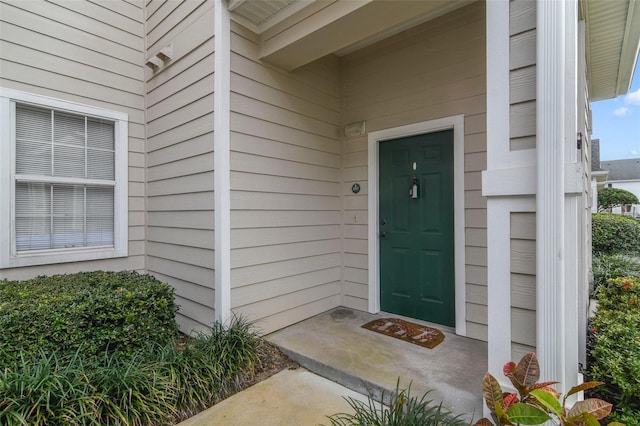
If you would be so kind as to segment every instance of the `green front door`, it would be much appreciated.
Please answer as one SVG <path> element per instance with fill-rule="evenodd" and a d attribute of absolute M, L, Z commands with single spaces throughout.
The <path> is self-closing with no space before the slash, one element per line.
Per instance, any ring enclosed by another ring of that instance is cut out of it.
<path fill-rule="evenodd" d="M 453 129 L 380 142 L 379 151 L 379 213 L 381 310 L 450 326 L 455 326 L 454 229 L 453 172 Z"/>

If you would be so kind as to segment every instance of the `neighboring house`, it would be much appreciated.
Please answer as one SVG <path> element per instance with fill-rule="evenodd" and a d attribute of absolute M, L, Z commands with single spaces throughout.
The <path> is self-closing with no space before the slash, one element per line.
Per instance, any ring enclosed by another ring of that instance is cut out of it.
<path fill-rule="evenodd" d="M 600 163 L 602 168 L 608 172 L 608 176 L 605 185 L 608 187 L 623 189 L 632 193 L 640 199 L 640 158 L 604 161 Z M 625 206 L 625 211 L 623 212 L 621 207 L 612 208 L 612 213 L 620 213 L 640 218 L 640 204 Z"/>
<path fill-rule="evenodd" d="M 605 187 L 608 175 L 608 171 L 601 168 L 600 153 L 600 139 L 591 139 L 591 194 L 592 198 L 591 207 L 592 212 L 598 212 L 598 191 Z"/>
<path fill-rule="evenodd" d="M 488 368 L 499 377 L 503 363 L 535 349 L 541 362 L 543 377 L 571 386 L 580 380 L 578 363 L 584 359 L 590 214 L 590 101 L 614 97 L 628 91 L 640 40 L 640 5 L 636 0 L 602 1 L 379 1 L 240 0 L 178 1 L 4 1 L 0 2 L 0 278 L 16 279 L 94 269 L 128 269 L 148 272 L 175 286 L 181 327 L 185 330 L 202 329 L 234 312 L 256 320 L 267 333 L 338 306 L 374 312 L 391 311 L 451 326 L 458 335 L 488 341 Z"/>

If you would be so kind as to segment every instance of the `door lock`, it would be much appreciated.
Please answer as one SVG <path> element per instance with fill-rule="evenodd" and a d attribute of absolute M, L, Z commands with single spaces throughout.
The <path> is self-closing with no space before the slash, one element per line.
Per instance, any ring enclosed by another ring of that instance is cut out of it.
<path fill-rule="evenodd" d="M 379 235 L 381 239 L 382 237 L 383 239 L 386 238 L 386 232 L 382 231 L 382 233 L 381 231 Z"/>

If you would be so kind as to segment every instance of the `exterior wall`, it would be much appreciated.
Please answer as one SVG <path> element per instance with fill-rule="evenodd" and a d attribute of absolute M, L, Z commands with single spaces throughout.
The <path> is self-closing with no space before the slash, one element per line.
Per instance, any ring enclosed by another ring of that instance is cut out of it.
<path fill-rule="evenodd" d="M 180 307 L 177 319 L 183 330 L 202 329 L 212 324 L 214 319 L 214 179 L 213 127 L 214 17 L 213 1 L 200 2 L 154 1 L 146 3 L 145 11 L 147 43 L 145 58 L 172 44 L 172 59 L 156 71 L 146 68 L 147 172 L 147 270 L 163 282 L 167 282 L 175 288 L 176 302 Z"/>
<path fill-rule="evenodd" d="M 368 132 L 460 114 L 464 114 L 466 259 L 466 330 L 469 337 L 487 340 L 487 268 L 486 203 L 481 194 L 481 171 L 486 168 L 486 87 L 484 3 L 478 2 L 404 32 L 342 58 L 344 97 L 344 122 L 348 123 L 365 120 Z M 367 170 L 367 135 L 345 140 L 343 144 L 343 180 L 341 192 L 343 196 L 344 262 L 343 306 L 367 311 L 368 304 L 367 237 L 367 205 L 368 201 Z M 363 187 L 358 195 L 351 194 L 351 186 L 357 182 Z"/>
<path fill-rule="evenodd" d="M 535 156 L 536 141 L 536 2 L 527 0 L 511 0 L 509 13 L 510 17 L 509 34 L 510 39 L 509 66 L 509 146 L 510 152 L 528 150 Z M 512 212 L 510 225 L 511 257 L 510 275 L 511 279 L 511 359 L 518 360 L 525 354 L 536 350 L 536 231 L 535 212 Z"/>
<path fill-rule="evenodd" d="M 232 22 L 231 49 L 231 195 L 231 307 L 234 312 L 258 321 L 257 326 L 268 332 L 291 324 L 340 305 L 341 251 L 340 142 L 338 138 L 338 127 L 340 119 L 340 76 L 337 57 L 328 57 L 289 73 L 258 61 L 258 41 L 255 34 Z"/>
<path fill-rule="evenodd" d="M 0 278 L 13 279 L 25 279 L 44 274 L 70 273 L 85 270 L 144 270 L 145 237 L 144 138 L 144 76 L 143 69 L 144 49 L 143 12 L 141 2 L 103 2 L 99 4 L 89 2 L 39 1 L 1 1 L 0 6 L 0 84 L 3 87 L 127 113 L 129 118 L 129 139 L 128 172 L 129 178 L 128 257 L 105 260 L 5 269 L 0 272 Z"/>
<path fill-rule="evenodd" d="M 512 212 L 510 220 L 511 237 L 510 242 L 511 309 L 512 332 L 511 337 L 511 355 L 513 360 L 519 360 L 524 355 L 530 352 L 535 352 L 536 340 L 536 322 L 535 318 L 536 310 L 536 221 L 535 212 Z"/>

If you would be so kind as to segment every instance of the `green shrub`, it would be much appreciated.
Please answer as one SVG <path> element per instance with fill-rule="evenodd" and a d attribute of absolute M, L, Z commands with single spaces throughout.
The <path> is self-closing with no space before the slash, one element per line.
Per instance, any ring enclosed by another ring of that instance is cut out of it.
<path fill-rule="evenodd" d="M 226 328 L 216 322 L 210 335 L 200 335 L 188 339 L 181 351 L 174 341 L 151 345 L 133 352 L 103 352 L 96 355 L 87 356 L 78 351 L 73 354 L 54 351 L 47 353 L 42 351 L 30 357 L 23 353 L 0 368 L 0 424 L 10 426 L 24 425 L 45 426 L 72 425 L 172 425 L 215 403 L 238 389 L 243 379 L 252 374 L 258 355 L 258 346 L 261 341 L 248 322 L 241 318 L 235 320 Z"/>
<path fill-rule="evenodd" d="M 591 331 L 589 345 L 589 369 L 587 373 L 589 380 L 602 381 L 607 384 L 592 391 L 596 396 L 614 402 L 614 412 L 611 418 L 625 423 L 629 426 L 640 425 L 640 278 L 634 277 L 610 279 L 608 287 L 601 287 L 597 294 L 599 305 L 595 316 L 591 322 Z"/>
<path fill-rule="evenodd" d="M 427 399 L 429 392 L 425 393 L 419 398 L 411 396 L 410 389 L 400 390 L 398 382 L 390 406 L 383 405 L 375 400 L 370 394 L 367 403 L 351 398 L 345 398 L 353 410 L 355 414 L 341 413 L 328 416 L 332 426 L 456 426 L 465 426 L 469 424 L 458 416 L 454 417 L 448 409 Z"/>
<path fill-rule="evenodd" d="M 616 214 L 598 213 L 594 213 L 592 219 L 592 247 L 594 255 L 611 254 L 625 254 L 629 255 L 640 254 L 640 222 L 630 217 Z"/>
<path fill-rule="evenodd" d="M 34 354 L 40 351 L 48 352 L 52 350 L 73 353 L 79 350 L 85 354 L 97 354 L 103 352 L 130 352 L 155 342 L 162 344 L 176 335 L 177 325 L 175 321 L 176 306 L 173 299 L 173 290 L 167 285 L 161 283 L 151 276 L 138 274 L 134 272 L 107 272 L 99 271 L 64 275 L 42 276 L 26 281 L 0 281 L 0 347 L 5 348 L 4 355 L 11 357 L 19 353 Z"/>
<path fill-rule="evenodd" d="M 602 287 L 607 287 L 609 279 L 628 276 L 631 276 L 640 278 L 640 257 L 629 256 L 618 254 L 612 255 L 602 255 L 593 258 L 593 265 L 594 287 L 591 297 L 595 297 L 596 292 Z"/>

